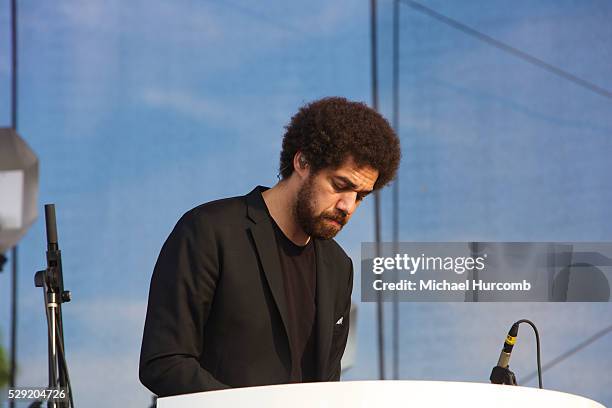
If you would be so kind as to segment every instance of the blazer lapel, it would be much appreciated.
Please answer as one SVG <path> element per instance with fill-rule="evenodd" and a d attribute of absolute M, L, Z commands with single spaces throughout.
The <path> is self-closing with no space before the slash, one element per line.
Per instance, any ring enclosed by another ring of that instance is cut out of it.
<path fill-rule="evenodd" d="M 255 223 L 250 228 L 264 273 L 283 322 L 288 343 L 291 349 L 288 338 L 288 312 L 281 269 L 273 227 L 270 221 L 267 209 L 261 195 L 267 188 L 259 186 L 246 196 L 248 217 Z M 324 242 L 315 239 L 316 269 L 316 311 L 317 369 L 318 379 L 323 380 L 327 372 L 334 324 L 334 290 L 333 271 L 325 255 Z"/>
<path fill-rule="evenodd" d="M 318 379 L 325 380 L 325 373 L 327 373 L 330 350 L 332 338 L 334 320 L 333 309 L 334 311 L 333 298 L 333 284 L 332 275 L 333 271 L 330 267 L 328 262 L 324 254 L 324 245 L 320 240 L 315 240 L 316 262 L 316 301 L 317 355 L 318 359 L 317 363 Z"/>
<path fill-rule="evenodd" d="M 274 232 L 265 203 L 261 194 L 267 188 L 258 186 L 246 196 L 248 217 L 255 223 L 250 229 L 264 272 L 267 281 L 282 320 L 290 349 L 291 347 L 288 338 L 288 313 L 281 268 L 277 249 L 276 240 Z"/>

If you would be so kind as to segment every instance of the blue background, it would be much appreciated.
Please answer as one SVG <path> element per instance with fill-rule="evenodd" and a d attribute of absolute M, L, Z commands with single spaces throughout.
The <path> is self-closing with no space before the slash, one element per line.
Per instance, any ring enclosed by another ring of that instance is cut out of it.
<path fill-rule="evenodd" d="M 150 274 L 162 243 L 181 214 L 197 204 L 222 197 L 244 194 L 257 184 L 274 185 L 283 128 L 302 103 L 333 94 L 370 103 L 369 1 L 248 2 L 244 1 L 171 1 L 63 0 L 47 2 L 21 0 L 19 4 L 19 132 L 40 158 L 40 203 L 56 203 L 66 288 L 73 291 L 74 301 L 64 307 L 66 347 L 78 406 L 148 406 L 150 394 L 137 379 L 137 366 Z M 612 192 L 610 185 L 612 142 L 612 101 L 401 5 L 400 126 L 403 154 L 400 172 L 400 239 L 411 241 L 612 241 Z M 486 382 L 510 323 L 528 317 L 541 328 L 544 364 L 612 325 L 611 304 L 427 304 L 405 303 L 400 306 L 400 378 Z M 604 88 L 612 90 L 612 4 L 605 1 L 430 1 L 423 4 Z M 18 385 L 46 385 L 46 334 L 41 290 L 33 286 L 33 273 L 45 265 L 44 221 L 41 216 L 20 243 Z M 612 334 L 608 333 L 544 373 L 544 387 L 583 395 L 612 406 L 611 354 Z M 378 378 L 374 306 L 359 302 L 359 279 L 355 279 L 354 299 L 359 313 L 357 362 L 342 378 L 352 380 Z M 391 0 L 379 1 L 380 111 L 391 118 Z M 0 125 L 9 126 L 10 42 L 9 1 L 0 2 Z M 372 202 L 369 198 L 337 239 L 358 265 L 360 242 L 374 240 Z M 511 364 L 520 381 L 536 368 L 532 334 L 524 329 Z M 10 275 L 0 274 L 0 330 L 6 348 L 9 335 Z M 391 189 L 383 191 L 383 239 L 391 240 Z M 386 308 L 387 358 L 391 349 L 389 312 Z"/>

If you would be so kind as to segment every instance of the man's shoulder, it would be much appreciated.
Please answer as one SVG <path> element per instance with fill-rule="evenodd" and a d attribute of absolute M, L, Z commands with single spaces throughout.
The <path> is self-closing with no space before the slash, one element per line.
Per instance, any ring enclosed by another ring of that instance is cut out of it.
<path fill-rule="evenodd" d="M 351 264 L 352 260 L 340 245 L 333 239 L 329 239 L 327 240 L 319 240 L 321 248 L 325 251 L 325 255 L 330 257 L 337 261 L 341 261 L 348 265 Z"/>
<path fill-rule="evenodd" d="M 187 213 L 194 217 L 223 217 L 228 216 L 243 215 L 245 214 L 246 204 L 245 195 L 241 196 L 237 196 L 219 199 L 204 203 L 197 206 L 188 211 Z"/>
<path fill-rule="evenodd" d="M 205 223 L 211 226 L 226 224 L 231 221 L 235 221 L 244 217 L 246 213 L 246 203 L 245 196 L 236 196 L 227 198 L 219 199 L 201 204 L 187 211 L 181 218 L 181 222 L 189 224 L 194 224 Z"/>

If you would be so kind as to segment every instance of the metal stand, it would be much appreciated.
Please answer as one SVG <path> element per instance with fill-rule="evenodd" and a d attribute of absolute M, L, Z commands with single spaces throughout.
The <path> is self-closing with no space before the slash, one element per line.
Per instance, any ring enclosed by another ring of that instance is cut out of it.
<path fill-rule="evenodd" d="M 493 368 L 490 378 L 491 383 L 495 384 L 512 385 L 518 385 L 516 379 L 515 374 L 509 370 L 509 367 L 504 368 L 497 366 Z"/>
<path fill-rule="evenodd" d="M 55 214 L 55 208 L 53 204 L 47 204 L 45 208 L 45 212 L 47 235 L 47 269 L 35 273 L 35 286 L 44 288 L 45 300 L 45 311 L 47 319 L 48 333 L 48 355 L 49 377 L 49 388 L 55 389 L 60 388 L 65 389 L 71 402 L 49 400 L 47 404 L 48 408 L 67 408 L 73 405 L 69 379 L 65 360 L 61 304 L 71 300 L 70 291 L 64 291 L 61 260 L 61 252 L 58 247 Z"/>

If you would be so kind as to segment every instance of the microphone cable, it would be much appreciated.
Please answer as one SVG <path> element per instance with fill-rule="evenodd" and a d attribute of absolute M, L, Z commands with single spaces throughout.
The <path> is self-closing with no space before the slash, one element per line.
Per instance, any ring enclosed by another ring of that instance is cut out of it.
<path fill-rule="evenodd" d="M 537 367 L 539 386 L 540 389 L 543 389 L 542 380 L 541 357 L 541 351 L 539 333 L 534 323 L 527 319 L 521 319 L 514 324 L 528 323 L 533 329 L 535 334 L 536 341 L 537 355 Z"/>

